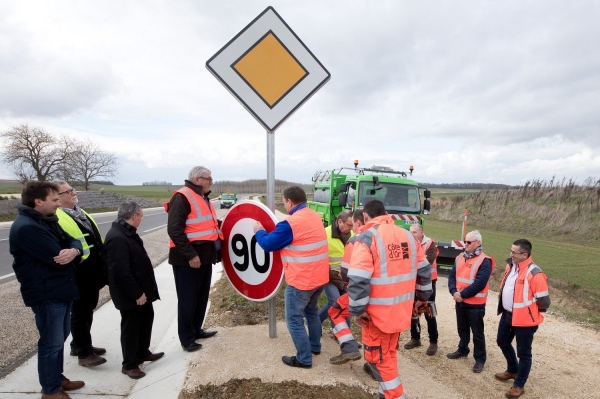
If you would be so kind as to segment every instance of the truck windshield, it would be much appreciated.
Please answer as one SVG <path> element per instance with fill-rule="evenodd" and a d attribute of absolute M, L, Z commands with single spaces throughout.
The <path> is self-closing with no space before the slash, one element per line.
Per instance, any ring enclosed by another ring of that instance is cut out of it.
<path fill-rule="evenodd" d="M 420 213 L 421 209 L 418 188 L 417 186 L 404 185 L 396 183 L 392 183 L 380 182 L 379 184 L 382 188 L 375 190 L 373 182 L 361 182 L 358 190 L 358 206 L 361 207 L 370 200 L 376 199 L 382 201 L 385 205 L 386 210 L 391 214 L 406 213 Z"/>
<path fill-rule="evenodd" d="M 222 200 L 234 200 L 236 198 L 235 194 L 222 194 L 221 197 Z"/>

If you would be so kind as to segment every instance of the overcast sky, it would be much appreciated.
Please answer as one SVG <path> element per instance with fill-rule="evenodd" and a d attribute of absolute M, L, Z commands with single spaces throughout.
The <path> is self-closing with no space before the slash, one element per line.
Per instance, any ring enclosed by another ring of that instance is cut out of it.
<path fill-rule="evenodd" d="M 205 67 L 208 60 L 269 5 L 273 7 L 331 74 L 331 79 L 275 132 L 275 178 L 308 184 L 315 171 L 349 166 L 358 158 L 361 166 L 383 165 L 404 171 L 414 164 L 416 181 L 436 183 L 475 182 L 522 184 L 529 179 L 573 178 L 582 183 L 588 177 L 600 178 L 600 1 L 299 1 L 98 1 L 19 1 L 0 1 L 0 132 L 24 123 L 56 133 L 92 138 L 122 161 L 116 184 L 139 184 L 156 179 L 182 183 L 192 165 L 207 166 L 216 180 L 241 180 L 266 177 L 266 131 Z M 0 165 L 0 178 L 12 178 L 5 165 Z"/>

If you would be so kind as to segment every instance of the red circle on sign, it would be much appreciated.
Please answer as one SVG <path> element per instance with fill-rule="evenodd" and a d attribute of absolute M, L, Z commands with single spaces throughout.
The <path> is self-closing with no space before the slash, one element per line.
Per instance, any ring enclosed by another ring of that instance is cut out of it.
<path fill-rule="evenodd" d="M 283 266 L 279 251 L 270 252 L 272 259 L 267 278 L 260 284 L 249 284 L 242 279 L 236 271 L 232 263 L 229 252 L 231 235 L 232 230 L 238 221 L 247 218 L 255 220 L 261 223 L 267 232 L 272 232 L 275 228 L 276 220 L 271 211 L 264 204 L 254 201 L 240 201 L 230 209 L 222 222 L 221 229 L 224 236 L 224 242 L 225 246 L 221 252 L 223 268 L 228 279 L 236 291 L 247 299 L 259 302 L 267 300 L 275 295 L 281 284 L 283 277 Z"/>

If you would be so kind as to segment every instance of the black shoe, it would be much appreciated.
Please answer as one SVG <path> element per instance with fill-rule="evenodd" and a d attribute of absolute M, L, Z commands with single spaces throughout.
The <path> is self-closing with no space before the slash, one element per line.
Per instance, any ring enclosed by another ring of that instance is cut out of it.
<path fill-rule="evenodd" d="M 474 373 L 480 373 L 482 372 L 484 367 L 484 363 L 476 362 L 473 367 L 472 369 Z"/>
<path fill-rule="evenodd" d="M 92 353 L 98 356 L 100 356 L 106 353 L 106 348 L 92 347 Z M 76 350 L 72 348 L 71 348 L 70 352 L 70 356 L 78 356 L 78 354 Z"/>
<path fill-rule="evenodd" d="M 321 353 L 322 352 L 318 351 L 319 352 L 311 350 L 311 353 L 314 355 L 320 355 Z"/>
<path fill-rule="evenodd" d="M 141 364 L 144 362 L 152 362 L 157 360 L 163 357 L 165 353 L 163 352 L 158 352 L 156 353 L 152 353 L 149 355 L 145 357 L 138 360 L 138 363 Z"/>
<path fill-rule="evenodd" d="M 363 366 L 363 370 L 374 380 L 376 380 L 375 375 L 374 377 L 373 372 L 371 368 L 371 367 L 368 362 L 365 362 Z"/>
<path fill-rule="evenodd" d="M 298 361 L 297 362 L 296 356 L 284 356 L 283 355 L 282 360 L 286 365 L 293 367 L 306 368 L 311 368 L 312 364 L 309 365 L 303 364 Z"/>
<path fill-rule="evenodd" d="M 203 345 L 195 342 L 190 343 L 192 344 L 186 345 L 182 345 L 182 347 L 185 351 L 189 352 L 193 352 L 199 350 L 202 346 Z"/>
<path fill-rule="evenodd" d="M 209 338 L 217 334 L 218 331 L 208 331 L 204 330 L 195 336 L 196 339 L 204 339 Z"/>
<path fill-rule="evenodd" d="M 450 353 L 447 354 L 447 358 L 452 359 L 466 358 L 468 357 L 468 353 L 463 353 L 458 350 L 457 351 Z"/>

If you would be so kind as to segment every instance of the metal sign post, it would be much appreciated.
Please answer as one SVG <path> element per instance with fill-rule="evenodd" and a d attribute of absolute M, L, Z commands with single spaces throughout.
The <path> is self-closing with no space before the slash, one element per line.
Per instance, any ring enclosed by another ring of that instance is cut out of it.
<path fill-rule="evenodd" d="M 266 183 L 267 199 L 267 207 L 275 214 L 275 205 L 274 180 L 275 172 L 274 149 L 274 132 L 267 130 L 266 134 L 267 140 L 267 179 Z M 270 338 L 277 338 L 276 323 L 276 296 L 274 296 L 268 300 L 269 334 Z"/>

